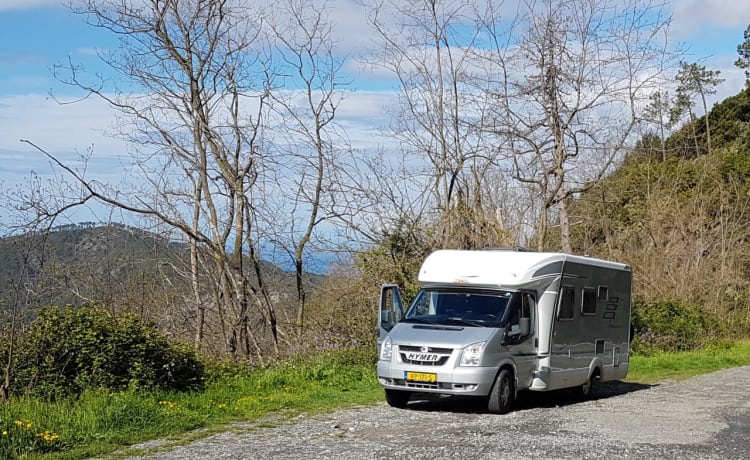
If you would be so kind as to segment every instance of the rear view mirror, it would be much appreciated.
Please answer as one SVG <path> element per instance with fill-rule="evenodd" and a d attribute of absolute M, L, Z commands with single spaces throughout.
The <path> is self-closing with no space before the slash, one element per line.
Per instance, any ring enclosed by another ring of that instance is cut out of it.
<path fill-rule="evenodd" d="M 530 332 L 530 323 L 531 319 L 529 318 L 521 318 L 520 321 L 520 335 L 523 336 L 527 336 Z"/>

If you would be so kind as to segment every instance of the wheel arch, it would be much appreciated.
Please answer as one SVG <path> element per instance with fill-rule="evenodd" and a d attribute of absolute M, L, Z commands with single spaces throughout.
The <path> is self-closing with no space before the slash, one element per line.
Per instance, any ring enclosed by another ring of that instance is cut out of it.
<path fill-rule="evenodd" d="M 587 375 L 587 380 L 591 380 L 593 378 L 597 378 L 601 381 L 603 374 L 603 364 L 599 357 L 593 359 L 589 366 L 588 377 Z"/>
<path fill-rule="evenodd" d="M 518 392 L 518 374 L 516 365 L 514 361 L 510 359 L 502 361 L 498 366 L 494 377 L 496 380 L 498 376 L 503 369 L 507 369 L 511 372 L 514 388 L 514 396 L 517 396 Z"/>

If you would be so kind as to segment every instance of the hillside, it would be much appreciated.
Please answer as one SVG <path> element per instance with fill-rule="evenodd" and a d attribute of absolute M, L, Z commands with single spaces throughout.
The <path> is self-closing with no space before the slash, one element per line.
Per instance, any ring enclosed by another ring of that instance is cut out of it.
<path fill-rule="evenodd" d="M 663 142 L 653 136 L 646 136 L 616 172 L 578 199 L 571 208 L 572 220 L 577 223 L 573 234 L 575 251 L 623 261 L 634 267 L 634 295 L 641 299 L 676 299 L 712 310 L 728 318 L 740 329 L 750 324 L 750 167 L 750 90 L 745 90 L 714 106 L 709 115 L 713 147 L 710 155 L 706 147 L 705 120 L 701 118 L 683 126 Z"/>
<path fill-rule="evenodd" d="M 143 304 L 149 298 L 149 304 L 154 302 L 154 297 L 159 297 L 166 303 L 188 291 L 188 286 L 179 274 L 187 271 L 188 249 L 185 244 L 172 242 L 154 233 L 122 225 L 97 225 L 86 223 L 56 228 L 47 234 L 30 234 L 0 239 L 0 297 L 6 306 L 14 304 L 19 279 L 23 282 L 19 300 L 21 304 L 33 306 L 74 304 L 79 305 L 91 302 L 110 304 Z M 270 263 L 264 263 L 265 280 L 277 289 L 293 294 L 295 284 L 293 275 Z M 322 276 L 310 275 L 305 278 L 308 285 L 319 283 Z"/>
<path fill-rule="evenodd" d="M 25 287 L 22 291 L 24 303 L 35 305 L 60 304 L 81 304 L 90 301 L 110 301 L 139 278 L 153 280 L 155 274 L 163 271 L 163 266 L 179 263 L 186 253 L 186 246 L 172 243 L 150 232 L 120 225 L 97 226 L 90 224 L 80 224 L 57 228 L 47 234 L 30 234 L 0 239 L 0 296 L 11 305 L 14 289 L 20 279 Z"/>

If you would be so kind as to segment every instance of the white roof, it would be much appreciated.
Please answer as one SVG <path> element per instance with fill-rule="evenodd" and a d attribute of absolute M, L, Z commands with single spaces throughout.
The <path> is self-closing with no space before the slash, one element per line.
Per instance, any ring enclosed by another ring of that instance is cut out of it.
<path fill-rule="evenodd" d="M 561 261 L 570 261 L 584 264 L 624 270 L 629 270 L 628 266 L 623 264 L 594 258 L 572 255 L 563 253 L 519 251 L 509 250 L 438 250 L 429 255 L 425 260 L 420 270 L 418 278 L 421 283 L 462 284 L 509 287 L 526 283 L 538 269 L 551 263 Z"/>

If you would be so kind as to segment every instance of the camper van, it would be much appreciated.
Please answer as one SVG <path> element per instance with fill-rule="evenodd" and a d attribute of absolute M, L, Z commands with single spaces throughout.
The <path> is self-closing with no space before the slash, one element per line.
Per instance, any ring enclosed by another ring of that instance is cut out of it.
<path fill-rule="evenodd" d="M 588 397 L 597 382 L 623 379 L 628 373 L 630 328 L 632 270 L 628 265 L 594 258 L 557 253 L 494 249 L 473 251 L 457 250 L 440 250 L 428 255 L 419 272 L 420 289 L 406 311 L 397 286 L 382 285 L 380 300 L 377 376 L 390 406 L 404 408 L 415 393 L 473 396 L 486 399 L 489 412 L 504 413 L 510 411 L 518 391 L 547 391 L 573 387 L 582 397 Z"/>

